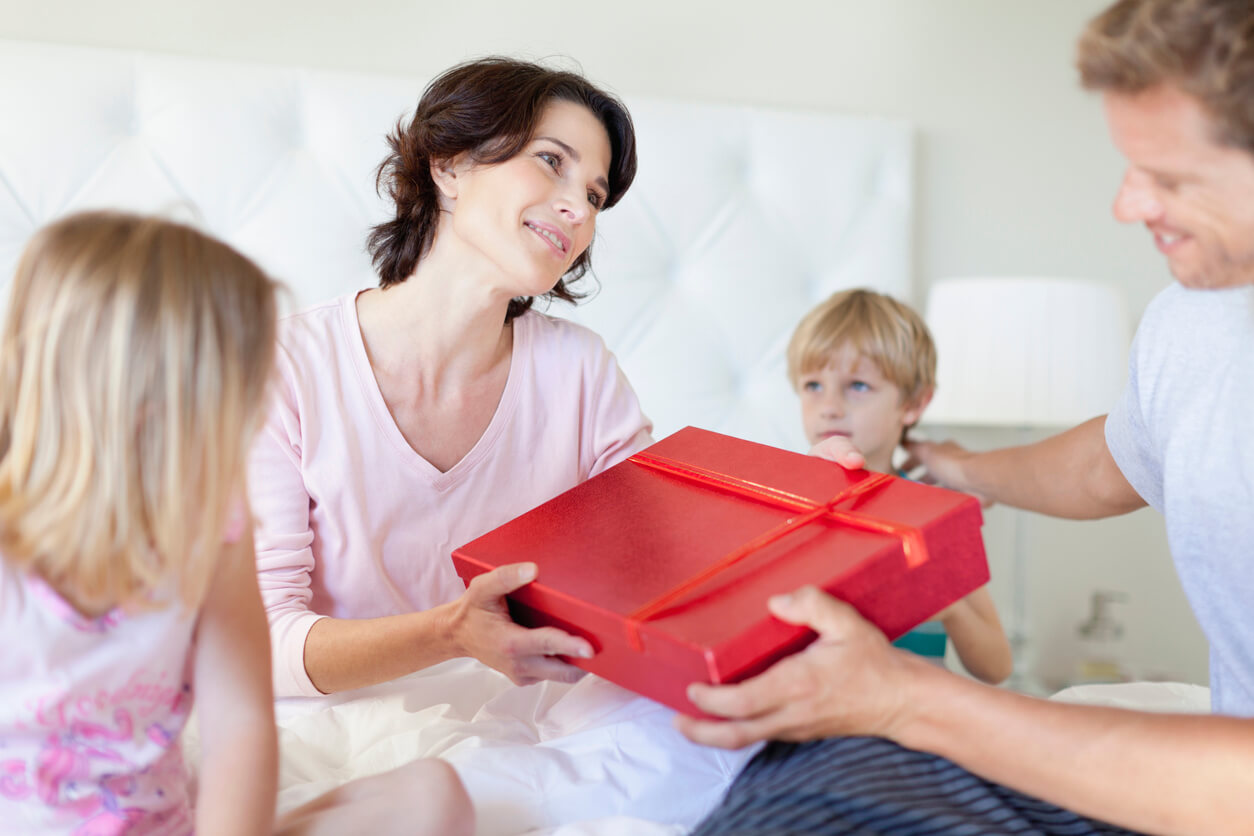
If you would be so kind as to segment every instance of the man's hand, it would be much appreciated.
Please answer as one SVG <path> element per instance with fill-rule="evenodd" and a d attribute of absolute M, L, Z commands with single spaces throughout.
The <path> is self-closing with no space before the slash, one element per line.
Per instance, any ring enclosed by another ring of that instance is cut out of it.
<path fill-rule="evenodd" d="M 451 639 L 462 655 L 473 657 L 504 674 L 517 685 L 527 685 L 543 680 L 574 682 L 585 672 L 560 660 L 557 656 L 591 658 L 594 650 L 587 641 L 553 627 L 528 629 L 511 621 L 504 596 L 534 580 L 538 569 L 532 562 L 502 566 L 474 578 L 463 595 L 450 605 L 449 630 Z"/>
<path fill-rule="evenodd" d="M 891 647 L 881 632 L 860 616 L 854 608 L 809 585 L 792 594 L 771 598 L 770 612 L 785 622 L 808 626 L 820 636 L 803 651 L 783 659 L 758 676 L 733 685 L 715 686 L 694 683 L 688 690 L 689 699 L 702 711 L 727 720 L 701 720 L 681 715 L 676 717 L 676 727 L 693 742 L 725 748 L 738 748 L 765 739 L 801 741 L 839 734 L 892 736 L 911 708 L 911 683 L 920 670 L 909 655 Z"/>
<path fill-rule="evenodd" d="M 903 470 L 909 472 L 921 466 L 926 470 L 919 480 L 927 484 L 935 484 L 974 495 L 979 499 L 983 507 L 988 508 L 994 503 L 991 499 L 971 490 L 963 470 L 964 463 L 975 454 L 952 441 L 936 442 L 907 440 L 904 445 L 910 457 L 903 463 Z"/>

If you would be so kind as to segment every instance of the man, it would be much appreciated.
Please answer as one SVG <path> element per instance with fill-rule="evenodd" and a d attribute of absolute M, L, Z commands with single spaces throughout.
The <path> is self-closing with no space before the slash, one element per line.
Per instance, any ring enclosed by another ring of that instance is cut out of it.
<path fill-rule="evenodd" d="M 1084 86 L 1101 92 L 1111 138 L 1128 163 L 1113 209 L 1119 221 L 1144 223 L 1177 280 L 1148 307 L 1133 347 L 1128 387 L 1112 412 L 1037 444 L 978 454 L 951 444 L 912 444 L 912 453 L 943 483 L 999 502 L 1065 517 L 1092 518 L 1125 513 L 1148 503 L 1166 515 L 1172 557 L 1211 648 L 1212 716 L 1160 715 L 1039 700 L 961 679 L 895 650 L 851 608 L 810 587 L 771 603 L 779 618 L 814 628 L 818 641 L 752 680 L 733 686 L 691 686 L 691 700 L 725 722 L 679 718 L 680 730 L 697 742 L 734 748 L 762 739 L 815 742 L 770 744 L 746 769 L 722 804 L 696 833 L 1056 833 L 1254 833 L 1254 440 L 1246 436 L 1254 406 L 1254 4 L 1247 0 L 1120 0 L 1090 23 L 1079 44 L 1079 68 Z M 860 455 L 838 441 L 818 452 L 849 466 L 859 465 Z"/>

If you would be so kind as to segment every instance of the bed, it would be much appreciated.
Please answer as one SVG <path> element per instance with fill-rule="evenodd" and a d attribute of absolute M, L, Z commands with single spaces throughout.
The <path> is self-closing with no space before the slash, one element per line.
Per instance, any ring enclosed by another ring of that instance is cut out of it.
<path fill-rule="evenodd" d="M 918 303 L 912 284 L 912 137 L 910 125 L 878 118 L 770 110 L 624 96 L 639 130 L 640 174 L 628 197 L 600 220 L 594 251 L 593 297 L 578 308 L 557 305 L 549 312 L 585 323 L 603 335 L 635 386 L 660 438 L 688 423 L 787 448 L 805 447 L 784 370 L 784 346 L 801 313 L 837 289 L 866 285 Z M 217 62 L 131 52 L 0 41 L 0 275 L 7 282 L 23 244 L 36 227 L 71 210 L 107 206 L 162 213 L 197 224 L 241 249 L 289 287 L 288 310 L 376 283 L 363 244 L 367 229 L 384 214 L 372 176 L 384 152 L 383 134 L 416 100 L 426 79 Z M 457 768 L 477 805 L 480 834 L 534 833 L 591 836 L 684 834 L 715 802 L 752 751 L 729 753 L 692 746 L 672 731 L 670 711 L 590 675 L 574 685 L 512 686 L 500 675 L 468 660 L 455 660 L 395 682 L 333 698 L 279 702 L 282 810 L 353 777 L 372 774 L 420 756 L 443 756 Z M 184 744 L 194 754 L 194 731 Z"/>
<path fill-rule="evenodd" d="M 631 378 L 659 438 L 689 423 L 796 450 L 804 447 L 793 395 L 785 380 L 783 350 L 792 328 L 808 307 L 839 288 L 865 285 L 910 298 L 913 181 L 911 129 L 906 124 L 873 118 L 625 97 L 639 130 L 640 173 L 626 200 L 602 217 L 594 247 L 593 297 L 577 308 L 557 304 L 548 312 L 582 321 L 603 335 Z M 26 238 L 40 225 L 71 210 L 107 206 L 158 212 L 197 224 L 243 250 L 290 288 L 284 307 L 294 309 L 376 282 L 362 243 L 369 227 L 384 215 L 372 176 L 385 151 L 383 135 L 416 101 L 427 79 L 323 72 L 298 68 L 226 63 L 140 53 L 0 40 L 0 274 L 7 282 Z M 513 688 L 502 676 L 471 661 L 456 660 L 396 682 L 333 699 L 280 701 L 282 810 L 350 778 L 377 772 L 423 755 L 444 757 L 457 767 L 477 806 L 480 833 L 673 834 L 685 832 L 713 805 L 751 752 L 728 753 L 692 746 L 672 731 L 670 711 L 593 676 L 574 684 Z M 195 750 L 194 729 L 184 745 Z"/>

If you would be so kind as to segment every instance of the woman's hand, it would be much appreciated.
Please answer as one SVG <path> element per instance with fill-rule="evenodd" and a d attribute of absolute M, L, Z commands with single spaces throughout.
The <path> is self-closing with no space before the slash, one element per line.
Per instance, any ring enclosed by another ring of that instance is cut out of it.
<path fill-rule="evenodd" d="M 690 700 L 701 710 L 724 720 L 702 720 L 681 715 L 675 717 L 678 730 L 696 743 L 736 749 L 763 739 L 802 741 L 840 734 L 892 736 L 913 705 L 911 682 L 923 672 L 907 653 L 892 648 L 882 633 L 858 614 L 854 608 L 809 585 L 792 594 L 770 599 L 770 612 L 785 622 L 808 626 L 820 634 L 805 650 L 780 660 L 758 676 L 733 685 L 692 684 L 687 692 Z"/>
<path fill-rule="evenodd" d="M 534 563 L 521 563 L 502 566 L 474 578 L 463 595 L 450 605 L 450 638 L 460 655 L 472 657 L 504 674 L 517 685 L 526 685 L 545 680 L 572 682 L 581 677 L 585 672 L 555 657 L 591 658 L 594 650 L 588 641 L 553 627 L 524 628 L 511 620 L 504 596 L 535 580 L 538 570 Z"/>

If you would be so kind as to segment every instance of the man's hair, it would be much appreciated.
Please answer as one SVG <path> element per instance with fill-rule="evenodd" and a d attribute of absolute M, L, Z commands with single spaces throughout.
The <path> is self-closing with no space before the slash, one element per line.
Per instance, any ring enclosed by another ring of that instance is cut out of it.
<path fill-rule="evenodd" d="M 96 211 L 71 215 L 38 231 L 26 247 L 16 271 L 0 341 L 0 546 L 5 560 L 38 574 L 79 607 L 95 610 L 120 605 L 200 604 L 217 567 L 230 505 L 242 497 L 246 451 L 258 420 L 273 361 L 276 320 L 275 284 L 247 258 L 225 244 L 184 225 L 124 213 Z"/>
<path fill-rule="evenodd" d="M 1077 64 L 1084 88 L 1132 95 L 1162 84 L 1172 85 L 1195 98 L 1212 117 L 1217 142 L 1254 153 L 1254 5 L 1248 0 L 1120 0 L 1090 22 L 1078 43 Z"/>
<path fill-rule="evenodd" d="M 882 374 L 900 389 L 904 403 L 909 403 L 935 387 L 937 358 L 934 341 L 922 318 L 911 308 L 889 296 L 865 289 L 853 289 L 836 293 L 809 312 L 801 321 L 794 332 L 787 350 L 789 380 L 796 390 L 802 376 L 826 367 L 843 347 L 848 345 L 875 364 Z"/>

